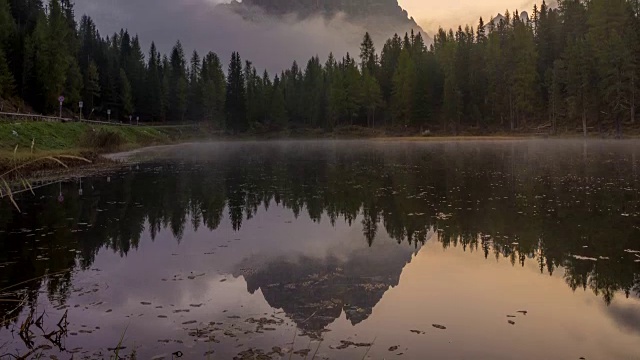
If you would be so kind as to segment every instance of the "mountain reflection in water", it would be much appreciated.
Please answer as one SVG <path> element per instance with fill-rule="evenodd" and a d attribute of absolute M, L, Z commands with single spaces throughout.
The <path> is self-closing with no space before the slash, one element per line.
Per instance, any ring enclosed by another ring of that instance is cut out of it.
<path fill-rule="evenodd" d="M 21 215 L 6 202 L 0 202 L 0 290 L 0 311 L 6 330 L 0 330 L 0 346 L 31 311 L 43 306 L 43 292 L 53 308 L 66 309 L 79 295 L 94 296 L 93 307 L 126 307 L 128 299 L 155 297 L 178 307 L 180 291 L 196 291 L 184 285 L 188 280 L 202 281 L 215 271 L 217 286 L 243 287 L 253 307 L 259 294 L 272 309 L 281 309 L 303 336 L 319 340 L 327 329 L 345 321 L 353 326 L 364 324 L 390 290 L 399 286 L 404 269 L 424 253 L 426 246 L 480 254 L 492 269 L 505 262 L 511 266 L 499 270 L 536 267 L 538 272 L 559 277 L 574 291 L 587 291 L 598 297 L 615 323 L 639 336 L 638 326 L 628 319 L 638 317 L 640 289 L 640 243 L 637 153 L 640 147 L 634 143 L 591 142 L 407 143 L 360 142 L 327 142 L 215 143 L 162 148 L 133 155 L 141 164 L 118 173 L 61 184 L 65 202 L 58 203 L 60 188 L 56 185 L 20 198 Z M 111 290 L 78 289 L 91 273 L 110 280 Z M 422 275 L 432 278 L 455 276 L 453 261 L 439 272 Z M 140 282 L 144 276 L 154 281 L 176 286 L 170 289 Z M 211 299 L 204 296 L 205 288 L 193 298 Z M 128 268 L 129 274 L 120 273 L 119 266 Z M 613 302 L 617 297 L 634 301 Z"/>

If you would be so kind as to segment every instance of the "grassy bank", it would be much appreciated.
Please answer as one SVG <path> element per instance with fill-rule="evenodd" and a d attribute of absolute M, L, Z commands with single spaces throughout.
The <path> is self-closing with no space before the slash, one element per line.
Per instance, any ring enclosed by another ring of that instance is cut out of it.
<path fill-rule="evenodd" d="M 84 157 L 94 162 L 105 161 L 98 156 L 102 153 L 125 150 L 154 145 L 167 144 L 201 138 L 207 134 L 207 130 L 196 127 L 164 127 L 99 125 L 83 123 L 11 122 L 0 122 L 0 171 L 4 172 L 11 168 L 22 164 L 29 163 L 36 159 L 60 155 L 71 155 Z M 59 167 L 55 161 L 45 161 L 30 164 L 27 172 Z M 68 159 L 68 165 L 78 165 L 82 163 Z"/>

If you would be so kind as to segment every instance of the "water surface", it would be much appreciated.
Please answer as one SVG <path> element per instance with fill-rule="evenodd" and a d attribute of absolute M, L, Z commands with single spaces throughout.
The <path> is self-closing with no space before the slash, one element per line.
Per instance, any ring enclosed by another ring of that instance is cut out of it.
<path fill-rule="evenodd" d="M 640 359 L 640 248 L 638 143 L 593 141 L 417 142 L 238 142 L 186 145 L 145 150 L 131 155 L 138 163 L 117 173 L 56 184 L 19 196 L 20 214 L 4 200 L 0 205 L 0 354 L 7 358 L 28 354 L 70 358 L 108 358 L 120 357 L 163 358 L 276 359 L 300 358 L 333 359 L 450 359 L 473 358 L 500 359 Z"/>

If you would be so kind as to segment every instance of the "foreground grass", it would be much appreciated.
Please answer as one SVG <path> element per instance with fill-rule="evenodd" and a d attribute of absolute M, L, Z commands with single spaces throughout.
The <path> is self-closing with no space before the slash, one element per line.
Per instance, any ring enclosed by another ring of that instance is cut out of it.
<path fill-rule="evenodd" d="M 77 156 L 91 160 L 94 164 L 106 161 L 98 155 L 105 153 L 155 145 L 169 144 L 205 136 L 208 132 L 198 127 L 162 127 L 101 125 L 82 123 L 11 122 L 0 120 L 0 171 L 4 172 L 17 166 L 29 163 L 31 165 L 23 171 L 29 173 L 58 167 L 54 161 L 33 161 L 39 159 L 67 155 Z M 69 167 L 75 167 L 87 164 L 71 161 Z"/>
<path fill-rule="evenodd" d="M 90 147 L 92 145 L 86 143 L 87 134 L 94 131 L 106 131 L 116 134 L 122 138 L 125 144 L 134 145 L 145 145 L 150 143 L 170 141 L 172 133 L 167 129 L 142 126 L 138 127 L 132 127 L 101 125 L 94 125 L 83 123 L 58 123 L 28 122 L 0 123 L 0 152 L 13 152 L 17 145 L 19 151 L 30 150 L 33 141 L 35 150 L 44 151 L 66 151 Z"/>

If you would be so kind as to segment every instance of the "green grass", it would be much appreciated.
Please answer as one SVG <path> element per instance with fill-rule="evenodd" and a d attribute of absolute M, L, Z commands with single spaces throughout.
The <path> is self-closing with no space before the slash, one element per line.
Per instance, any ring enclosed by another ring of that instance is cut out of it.
<path fill-rule="evenodd" d="M 12 156 L 14 150 L 17 145 L 19 154 L 30 153 L 33 140 L 35 152 L 77 152 L 81 150 L 89 150 L 100 151 L 100 148 L 95 148 L 91 142 L 92 134 L 109 134 L 118 138 L 120 147 L 124 149 L 157 144 L 163 144 L 195 137 L 201 133 L 198 129 L 162 127 L 136 126 L 122 126 L 100 125 L 81 123 L 14 122 L 0 121 L 0 154 L 5 153 L 3 157 Z M 117 150 L 112 148 L 103 150 Z"/>
<path fill-rule="evenodd" d="M 100 163 L 105 160 L 98 155 L 105 153 L 128 150 L 147 146 L 160 145 L 182 142 L 214 135 L 211 129 L 204 126 L 182 127 L 121 126 L 84 123 L 56 123 L 21 121 L 9 121 L 0 118 L 0 173 L 6 172 L 17 167 L 27 166 L 21 169 L 21 175 L 27 175 L 33 172 L 52 170 L 60 167 L 53 161 L 45 161 L 53 157 L 74 156 L 89 160 L 93 163 Z M 67 159 L 63 162 L 70 167 L 74 167 L 86 165 L 83 161 L 76 161 Z"/>

